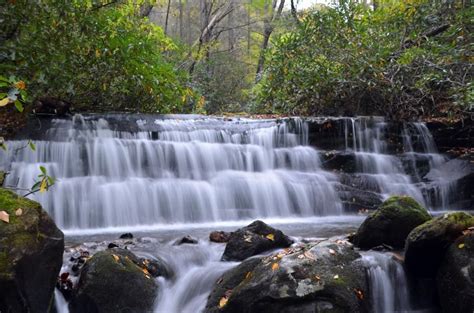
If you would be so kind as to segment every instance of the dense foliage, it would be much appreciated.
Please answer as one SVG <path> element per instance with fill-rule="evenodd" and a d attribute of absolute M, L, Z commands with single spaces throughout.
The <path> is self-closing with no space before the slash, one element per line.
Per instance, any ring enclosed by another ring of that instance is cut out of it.
<path fill-rule="evenodd" d="M 380 1 L 376 9 L 350 1 L 343 0 L 336 6 L 308 12 L 296 29 L 279 36 L 267 58 L 265 77 L 254 89 L 258 103 L 254 110 L 302 114 L 384 114 L 399 118 L 409 118 L 420 116 L 438 115 L 442 112 L 461 113 L 473 109 L 474 102 L 472 21 L 474 17 L 474 9 L 465 3 L 450 1 L 413 0 L 401 1 Z"/>
<path fill-rule="evenodd" d="M 99 111 L 110 110 L 128 110 L 152 112 L 181 112 L 185 103 L 193 100 L 194 95 L 185 85 L 187 77 L 184 73 L 175 69 L 173 57 L 181 55 L 176 46 L 163 32 L 161 28 L 151 23 L 140 14 L 145 1 L 109 1 L 55 0 L 41 1 L 11 0 L 0 3 L 0 74 L 5 77 L 11 77 L 24 80 L 30 100 L 43 96 L 49 96 L 72 102 L 76 108 Z"/>

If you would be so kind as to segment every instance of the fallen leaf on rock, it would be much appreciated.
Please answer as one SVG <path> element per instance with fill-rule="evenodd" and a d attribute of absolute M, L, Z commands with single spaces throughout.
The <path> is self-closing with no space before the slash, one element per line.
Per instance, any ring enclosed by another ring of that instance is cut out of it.
<path fill-rule="evenodd" d="M 227 304 L 228 300 L 226 297 L 222 297 L 219 302 L 219 305 L 218 305 L 220 309 L 222 308 Z"/>
<path fill-rule="evenodd" d="M 273 271 L 277 270 L 279 268 L 279 264 L 277 263 L 273 263 L 271 268 L 272 268 Z"/>
<path fill-rule="evenodd" d="M 364 298 L 364 295 L 362 291 L 358 289 L 354 289 L 355 292 L 358 299 L 359 298 L 361 300 L 365 299 Z"/>
<path fill-rule="evenodd" d="M 329 253 L 333 255 L 337 254 L 336 253 L 336 251 L 332 249 L 329 249 Z"/>
<path fill-rule="evenodd" d="M 247 280 L 251 278 L 252 276 L 252 272 L 247 272 L 246 277 L 245 275 L 245 280 Z"/>
<path fill-rule="evenodd" d="M 9 223 L 9 214 L 5 211 L 0 211 L 0 220 L 6 223 Z"/>
<path fill-rule="evenodd" d="M 334 275 L 334 277 L 332 277 L 336 280 L 339 279 L 339 275 Z"/>
<path fill-rule="evenodd" d="M 272 241 L 274 241 L 274 234 L 269 234 L 265 236 L 266 238 Z"/>
<path fill-rule="evenodd" d="M 244 239 L 245 242 L 252 242 L 252 241 L 251 238 L 252 240 L 251 236 L 245 236 Z"/>
<path fill-rule="evenodd" d="M 313 253 L 309 251 L 305 251 L 304 254 L 305 257 L 312 260 L 316 260 L 316 258 Z"/>
<path fill-rule="evenodd" d="M 216 283 L 217 284 L 221 284 L 223 280 L 223 277 L 220 277 Z"/>
<path fill-rule="evenodd" d="M 465 244 L 463 243 L 459 244 L 458 247 L 459 249 L 463 249 L 465 246 Z"/>
<path fill-rule="evenodd" d="M 114 254 L 112 254 L 112 255 L 116 262 L 118 262 L 120 258 L 118 258 L 120 257 Z"/>
<path fill-rule="evenodd" d="M 16 216 L 21 216 L 23 214 L 23 210 L 20 208 L 16 210 L 15 213 Z"/>
<path fill-rule="evenodd" d="M 302 259 L 305 257 L 303 256 L 305 255 L 301 254 L 297 256 L 298 259 Z"/>

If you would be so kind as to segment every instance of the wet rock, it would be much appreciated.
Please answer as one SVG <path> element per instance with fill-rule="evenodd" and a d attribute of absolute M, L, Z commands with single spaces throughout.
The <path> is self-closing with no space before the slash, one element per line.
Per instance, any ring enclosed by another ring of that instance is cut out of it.
<path fill-rule="evenodd" d="M 133 239 L 134 237 L 132 233 L 125 233 L 119 236 L 121 237 L 118 238 L 123 239 Z"/>
<path fill-rule="evenodd" d="M 223 255 L 222 260 L 229 261 L 240 261 L 250 257 L 272 249 L 289 247 L 293 242 L 289 237 L 285 235 L 279 230 L 275 229 L 261 221 L 257 220 L 247 226 L 237 230 L 231 234 Z"/>
<path fill-rule="evenodd" d="M 66 301 L 70 301 L 72 297 L 73 293 L 73 283 L 68 272 L 65 272 L 60 275 L 57 282 L 56 287 L 62 294 Z"/>
<path fill-rule="evenodd" d="M 87 262 L 82 270 L 77 289 L 69 306 L 71 313 L 95 312 L 104 313 L 108 313 L 123 312 L 126 307 L 126 312 L 137 313 L 152 311 L 153 305 L 158 291 L 158 287 L 156 281 L 140 261 L 140 259 L 131 252 L 123 249 L 115 248 L 99 252 L 93 255 Z"/>
<path fill-rule="evenodd" d="M 64 237 L 62 232 L 58 229 L 53 221 L 41 207 L 39 203 L 18 196 L 13 192 L 0 188 L 0 211 L 6 211 L 9 215 L 9 223 L 0 220 L 0 312 L 18 312 L 41 313 L 49 312 L 55 286 L 62 263 L 62 258 L 64 247 Z"/>
<path fill-rule="evenodd" d="M 0 171 L 0 187 L 2 187 L 4 183 L 7 173 L 3 171 Z M 1 145 L 1 141 L 0 143 Z"/>
<path fill-rule="evenodd" d="M 224 243 L 228 242 L 232 233 L 231 232 L 219 231 L 212 231 L 209 236 L 209 240 L 212 242 L 220 243 Z"/>
<path fill-rule="evenodd" d="M 406 241 L 405 263 L 408 270 L 414 275 L 418 276 L 431 277 L 435 276 L 438 269 L 444 257 L 445 252 L 449 245 L 457 239 L 468 228 L 474 226 L 474 216 L 461 212 L 455 212 L 442 215 L 417 227 L 411 231 Z"/>
<path fill-rule="evenodd" d="M 374 212 L 369 215 L 364 221 L 352 239 L 355 245 L 363 249 L 368 249 L 385 244 L 397 248 L 403 248 L 408 234 L 416 227 L 431 219 L 431 217 L 425 209 L 411 197 L 405 196 L 393 196 L 388 199 Z"/>
<path fill-rule="evenodd" d="M 374 192 L 367 191 L 359 189 L 345 185 L 340 184 L 335 186 L 335 188 L 340 198 L 344 208 L 345 212 L 355 212 L 367 210 L 374 210 L 382 204 L 383 200 L 381 195 Z"/>
<path fill-rule="evenodd" d="M 109 249 L 111 249 L 119 247 L 116 243 L 109 243 L 107 247 Z"/>
<path fill-rule="evenodd" d="M 357 170 L 356 161 L 354 153 L 350 152 L 340 151 L 328 151 L 321 154 L 322 163 L 322 167 L 327 170 L 337 170 L 346 173 L 355 173 Z"/>
<path fill-rule="evenodd" d="M 460 313 L 472 313 L 474 306 L 474 232 L 471 232 L 458 238 L 455 242 L 451 244 L 447 250 L 437 276 L 437 283 L 438 291 L 442 312 L 447 313 L 453 312 Z"/>
<path fill-rule="evenodd" d="M 187 235 L 177 240 L 172 244 L 174 245 L 191 244 L 197 244 L 198 242 L 198 240 L 189 235 Z"/>
<path fill-rule="evenodd" d="M 250 313 L 283 312 L 287 313 L 308 312 L 355 312 L 369 312 L 369 302 L 365 297 L 369 295 L 365 270 L 359 255 L 347 241 L 335 238 L 316 243 L 305 244 L 287 249 L 266 257 L 258 257 L 247 259 L 238 266 L 227 272 L 219 279 L 210 295 L 204 312 L 209 313 L 223 312 L 228 313 L 246 312 Z"/>

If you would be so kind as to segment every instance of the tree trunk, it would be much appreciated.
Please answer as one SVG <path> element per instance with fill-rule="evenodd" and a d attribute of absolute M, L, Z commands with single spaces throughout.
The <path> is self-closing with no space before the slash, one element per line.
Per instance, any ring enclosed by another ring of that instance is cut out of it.
<path fill-rule="evenodd" d="M 168 0 L 167 7 L 166 15 L 165 19 L 165 23 L 164 32 L 166 36 L 168 33 L 168 28 L 169 16 L 171 4 L 171 0 Z"/>

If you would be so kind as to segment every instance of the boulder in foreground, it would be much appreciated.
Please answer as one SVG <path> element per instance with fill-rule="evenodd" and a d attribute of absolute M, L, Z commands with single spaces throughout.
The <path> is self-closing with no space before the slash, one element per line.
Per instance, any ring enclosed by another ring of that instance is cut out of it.
<path fill-rule="evenodd" d="M 232 233 L 231 233 L 223 255 L 222 260 L 227 261 L 241 261 L 247 258 L 264 252 L 272 249 L 289 247 L 294 242 L 279 230 L 275 229 L 261 221 L 257 220 L 246 226 Z"/>
<path fill-rule="evenodd" d="M 8 216 L 8 223 L 0 219 L 0 312 L 18 312 L 41 313 L 49 312 L 53 299 L 54 288 L 62 263 L 62 258 L 64 247 L 64 237 L 53 221 L 41 207 L 39 203 L 21 197 L 10 191 L 0 188 L 0 211 L 5 211 Z"/>
<path fill-rule="evenodd" d="M 455 212 L 442 215 L 419 226 L 410 232 L 406 242 L 405 261 L 408 270 L 415 276 L 431 277 L 435 276 L 440 265 L 444 257 L 446 250 L 457 238 L 461 236 L 466 229 L 474 226 L 474 216 L 461 212 Z"/>
<path fill-rule="evenodd" d="M 431 219 L 426 209 L 421 206 L 416 200 L 408 196 L 392 196 L 383 202 L 381 206 L 367 217 L 353 237 L 352 242 L 357 246 L 363 249 L 369 249 L 383 245 L 387 245 L 396 248 L 403 248 L 408 234 L 416 227 Z"/>
<path fill-rule="evenodd" d="M 316 243 L 304 244 L 286 249 L 269 256 L 250 258 L 226 273 L 219 279 L 210 295 L 204 313 L 236 313 L 240 312 L 255 313 L 269 313 L 280 312 L 291 313 L 314 312 L 339 313 L 346 312 L 369 312 L 369 306 L 366 272 L 360 258 L 360 254 L 353 250 L 353 246 L 345 240 L 335 238 Z"/>
<path fill-rule="evenodd" d="M 138 313 L 153 311 L 153 306 L 158 290 L 157 284 L 153 276 L 135 255 L 127 250 L 116 248 L 95 253 L 92 258 L 87 261 L 82 271 L 75 295 L 69 306 L 71 313 L 95 312 L 100 313 L 113 313 L 117 312 Z"/>

